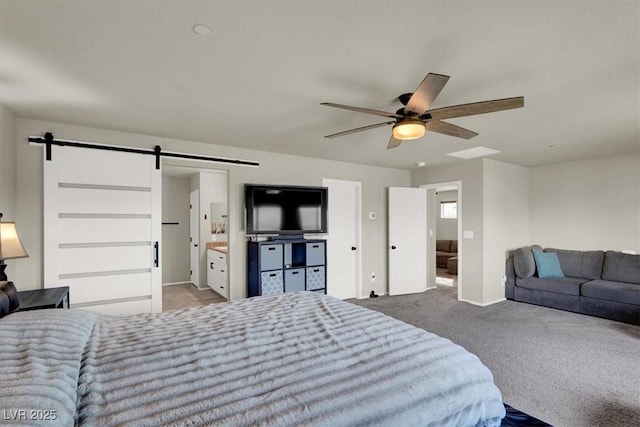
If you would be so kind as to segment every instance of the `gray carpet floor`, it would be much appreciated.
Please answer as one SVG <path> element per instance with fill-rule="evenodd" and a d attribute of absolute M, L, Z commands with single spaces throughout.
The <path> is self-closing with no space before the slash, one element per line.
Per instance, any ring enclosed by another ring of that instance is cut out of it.
<path fill-rule="evenodd" d="M 579 314 L 510 301 L 506 301 L 486 307 L 479 307 L 457 301 L 455 288 L 439 287 L 421 294 L 354 300 L 350 302 L 378 311 L 454 341 L 478 356 L 492 372 L 505 402 L 518 409 L 556 426 L 625 426 L 640 426 L 640 327 Z"/>

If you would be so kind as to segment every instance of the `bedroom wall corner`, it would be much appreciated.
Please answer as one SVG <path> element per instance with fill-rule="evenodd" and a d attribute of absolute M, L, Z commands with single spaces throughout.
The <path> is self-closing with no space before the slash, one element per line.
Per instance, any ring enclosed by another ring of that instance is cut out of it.
<path fill-rule="evenodd" d="M 43 199 L 43 147 L 29 145 L 27 138 L 32 135 L 39 135 L 52 129 L 48 126 L 43 126 L 34 131 L 29 125 L 30 121 L 25 119 L 17 119 L 16 178 L 17 203 L 16 208 L 16 221 L 22 224 L 20 231 L 22 242 L 30 257 L 16 263 L 13 275 L 18 290 L 27 290 L 43 288 Z"/>
<path fill-rule="evenodd" d="M 5 221 L 14 221 L 16 214 L 17 195 L 16 176 L 16 162 L 17 126 L 15 115 L 0 103 L 0 212 L 3 213 Z"/>
<path fill-rule="evenodd" d="M 510 251 L 529 244 L 530 237 L 529 226 L 529 183 L 530 169 L 523 166 L 502 162 L 491 159 L 483 159 L 483 181 L 484 185 L 483 198 L 483 254 L 483 304 L 491 304 L 505 299 L 505 287 L 501 280 L 505 273 L 505 261 Z"/>

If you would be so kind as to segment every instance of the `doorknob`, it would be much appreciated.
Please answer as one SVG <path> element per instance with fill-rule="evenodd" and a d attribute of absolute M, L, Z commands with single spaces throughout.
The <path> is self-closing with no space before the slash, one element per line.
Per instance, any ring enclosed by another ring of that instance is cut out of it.
<path fill-rule="evenodd" d="M 393 250 L 397 249 L 396 248 L 396 246 L 392 245 L 391 248 Z"/>
<path fill-rule="evenodd" d="M 353 251 L 355 251 L 357 248 L 354 246 L 352 246 L 351 249 Z"/>

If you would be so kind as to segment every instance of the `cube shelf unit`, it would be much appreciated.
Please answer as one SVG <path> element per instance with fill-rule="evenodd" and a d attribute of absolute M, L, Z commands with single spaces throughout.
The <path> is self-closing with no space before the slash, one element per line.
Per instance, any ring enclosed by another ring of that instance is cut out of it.
<path fill-rule="evenodd" d="M 326 294 L 326 240 L 293 239 L 291 240 L 275 240 L 255 242 L 248 242 L 248 297 L 275 295 L 286 292 L 307 291 L 321 292 Z"/>

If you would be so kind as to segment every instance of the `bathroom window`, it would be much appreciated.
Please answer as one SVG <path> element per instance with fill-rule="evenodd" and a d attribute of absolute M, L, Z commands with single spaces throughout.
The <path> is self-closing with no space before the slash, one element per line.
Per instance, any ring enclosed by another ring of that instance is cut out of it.
<path fill-rule="evenodd" d="M 457 219 L 457 201 L 443 201 L 440 205 L 440 219 Z"/>

